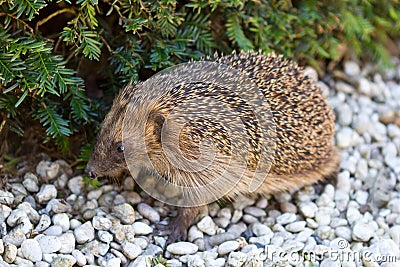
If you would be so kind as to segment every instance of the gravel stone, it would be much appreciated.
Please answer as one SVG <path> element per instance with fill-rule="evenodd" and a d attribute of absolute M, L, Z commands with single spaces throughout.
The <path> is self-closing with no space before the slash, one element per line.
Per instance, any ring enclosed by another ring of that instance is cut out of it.
<path fill-rule="evenodd" d="M 285 213 L 276 218 L 276 221 L 278 224 L 285 225 L 293 222 L 296 221 L 296 215 L 292 213 Z"/>
<path fill-rule="evenodd" d="M 47 203 L 46 207 L 46 211 L 49 213 L 51 212 L 56 213 L 71 213 L 72 211 L 72 207 L 69 203 L 59 199 L 52 199 Z"/>
<path fill-rule="evenodd" d="M 256 204 L 256 207 L 263 209 L 267 208 L 268 204 L 268 200 L 266 198 L 262 197 L 256 202 L 255 206 Z"/>
<path fill-rule="evenodd" d="M 358 89 L 362 95 L 363 94 L 369 96 L 371 96 L 373 86 L 371 86 L 371 83 L 365 78 L 360 78 L 358 81 Z"/>
<path fill-rule="evenodd" d="M 153 232 L 153 229 L 148 225 L 142 222 L 136 222 L 132 224 L 132 225 L 134 229 L 135 234 L 140 235 L 147 235 Z"/>
<path fill-rule="evenodd" d="M 14 195 L 11 193 L 6 191 L 0 190 L 0 202 L 1 204 L 10 205 L 14 202 Z"/>
<path fill-rule="evenodd" d="M 74 229 L 74 233 L 77 243 L 81 244 L 85 243 L 94 239 L 94 229 L 90 221 L 87 222 L 81 225 Z"/>
<path fill-rule="evenodd" d="M 232 223 L 236 223 L 241 219 L 243 215 L 243 211 L 239 210 L 234 210 L 231 220 Z"/>
<path fill-rule="evenodd" d="M 320 267 L 340 267 L 342 266 L 339 260 L 333 260 L 329 258 L 325 259 L 323 259 L 320 265 Z"/>
<path fill-rule="evenodd" d="M 306 223 L 305 221 L 297 221 L 286 225 L 286 230 L 293 233 L 297 233 L 303 231 L 305 229 Z"/>
<path fill-rule="evenodd" d="M 10 214 L 11 214 L 12 210 L 11 208 L 5 205 L 1 204 L 0 205 L 0 221 L 3 222 L 7 219 Z"/>
<path fill-rule="evenodd" d="M 318 72 L 313 68 L 309 66 L 305 67 L 303 71 L 305 75 L 309 76 L 313 81 L 318 81 Z"/>
<path fill-rule="evenodd" d="M 331 234 L 332 229 L 328 226 L 326 225 L 322 225 L 324 226 L 319 226 L 316 230 L 316 234 L 320 239 L 325 240 L 329 238 Z"/>
<path fill-rule="evenodd" d="M 24 234 L 28 234 L 29 233 L 33 230 L 33 226 L 28 217 L 27 216 L 23 216 L 25 217 L 21 217 L 18 221 L 19 223 L 20 224 L 13 229 L 21 229 Z"/>
<path fill-rule="evenodd" d="M 367 179 L 368 175 L 368 161 L 365 159 L 360 159 L 357 164 L 357 168 L 355 173 L 355 177 L 358 179 L 363 180 Z"/>
<path fill-rule="evenodd" d="M 316 213 L 318 209 L 317 205 L 313 202 L 311 202 L 307 201 L 309 202 L 304 202 L 300 203 L 299 208 L 301 212 L 305 217 L 310 218 L 314 218 L 315 214 Z"/>
<path fill-rule="evenodd" d="M 98 244 L 98 249 L 99 253 L 101 256 L 105 256 L 110 249 L 110 245 L 106 243 L 100 242 Z"/>
<path fill-rule="evenodd" d="M 7 224 L 12 227 L 13 227 L 20 223 L 20 222 L 23 218 L 27 218 L 27 217 L 26 213 L 22 210 L 21 209 L 17 209 L 12 211 L 11 212 L 7 219 Z"/>
<path fill-rule="evenodd" d="M 38 180 L 37 176 L 34 174 L 29 172 L 24 175 L 24 179 L 22 183 L 24 187 L 25 187 L 27 191 L 35 193 L 39 191 Z"/>
<path fill-rule="evenodd" d="M 346 61 L 344 65 L 344 71 L 346 74 L 347 75 L 351 77 L 354 76 L 360 75 L 361 72 L 360 69 L 359 65 L 356 62 L 352 61 Z"/>
<path fill-rule="evenodd" d="M 141 256 L 137 257 L 134 261 L 129 264 L 128 267 L 150 267 L 152 266 L 151 262 L 153 257 L 151 256 L 145 255 L 147 256 Z M 169 260 L 174 262 L 178 260 L 176 260 Z M 182 266 L 181 264 L 180 266 Z"/>
<path fill-rule="evenodd" d="M 218 228 L 213 221 L 211 217 L 207 216 L 205 217 L 197 223 L 197 228 L 206 234 L 211 236 L 216 234 L 216 232 Z"/>
<path fill-rule="evenodd" d="M 335 198 L 336 206 L 339 211 L 345 211 L 349 202 L 350 198 L 349 194 L 346 192 L 340 189 L 337 189 L 335 193 Z"/>
<path fill-rule="evenodd" d="M 305 228 L 305 229 L 297 234 L 296 241 L 298 241 L 304 243 L 309 239 L 307 238 L 311 238 L 309 237 L 314 234 L 314 230 L 313 230 L 309 228 Z"/>
<path fill-rule="evenodd" d="M 347 209 L 346 217 L 350 225 L 357 221 L 362 217 L 360 212 L 359 212 L 358 208 L 351 206 Z"/>
<path fill-rule="evenodd" d="M 352 237 L 352 230 L 348 227 L 342 226 L 335 228 L 335 233 L 337 237 L 340 237 L 348 241 L 351 241 Z"/>
<path fill-rule="evenodd" d="M 219 212 L 218 210 L 217 216 L 219 217 L 228 218 L 226 219 L 231 219 L 232 217 L 232 212 L 230 208 L 225 208 L 221 209 Z"/>
<path fill-rule="evenodd" d="M 255 217 L 264 217 L 266 216 L 266 212 L 262 209 L 257 207 L 253 207 L 254 206 L 250 207 L 246 207 L 244 210 L 244 212 L 251 215 Z"/>
<path fill-rule="evenodd" d="M 217 259 L 204 259 L 205 265 L 205 266 L 212 267 L 224 267 L 225 265 L 226 260 L 223 258 L 219 258 Z"/>
<path fill-rule="evenodd" d="M 20 201 L 27 195 L 27 192 L 23 185 L 19 183 L 12 183 L 11 186 L 11 190 L 14 196 Z"/>
<path fill-rule="evenodd" d="M 76 259 L 71 255 L 60 255 L 53 259 L 53 260 L 51 264 L 52 267 L 71 267 L 76 263 Z"/>
<path fill-rule="evenodd" d="M 388 204 L 388 208 L 394 213 L 400 213 L 400 198 L 396 198 L 391 200 L 390 200 Z"/>
<path fill-rule="evenodd" d="M 323 209 L 321 208 L 316 212 L 315 217 L 316 222 L 320 225 L 329 225 L 331 221 L 331 214 L 330 216 L 331 210 Z"/>
<path fill-rule="evenodd" d="M 140 203 L 139 205 L 138 203 L 137 209 L 142 216 L 148 219 L 152 222 L 159 222 L 160 220 L 160 216 L 158 212 L 146 203 Z"/>
<path fill-rule="evenodd" d="M 99 242 L 96 240 L 94 240 L 87 243 L 81 248 L 81 252 L 87 256 L 90 255 L 98 255 L 100 250 L 99 249 Z M 90 265 L 91 264 L 89 258 L 87 258 L 87 259 Z"/>
<path fill-rule="evenodd" d="M 44 161 L 40 161 L 36 168 L 36 173 L 46 180 L 51 180 L 57 177 L 58 174 L 60 169 L 60 165 L 59 164 L 55 162 L 46 161 L 42 160 Z"/>
<path fill-rule="evenodd" d="M 21 257 L 18 254 L 13 263 L 18 266 L 27 266 L 31 267 L 31 266 L 33 267 L 33 263 L 30 261 Z M 20 254 L 20 251 L 19 252 Z"/>
<path fill-rule="evenodd" d="M 286 240 L 282 246 L 283 251 L 297 252 L 298 251 L 302 250 L 304 246 L 304 243 L 296 240 Z"/>
<path fill-rule="evenodd" d="M 79 195 L 81 194 L 84 187 L 83 178 L 82 176 L 77 176 L 70 179 L 69 178 L 68 184 L 67 182 L 68 187 L 73 194 Z"/>
<path fill-rule="evenodd" d="M 352 123 L 352 119 L 353 115 L 352 111 L 349 105 L 348 104 L 344 104 L 339 110 L 338 120 L 340 124 L 340 125 L 344 126 L 348 126 Z"/>
<path fill-rule="evenodd" d="M 142 252 L 142 251 L 141 247 L 137 245 L 126 241 L 121 244 L 122 250 L 122 251 L 127 258 L 131 260 L 132 260 L 138 257 Z"/>
<path fill-rule="evenodd" d="M 113 213 L 114 213 L 116 217 L 120 219 L 122 223 L 127 224 L 131 224 L 135 222 L 135 218 L 136 218 L 135 212 L 132 206 L 126 203 L 125 203 L 113 207 Z"/>
<path fill-rule="evenodd" d="M 347 170 L 352 174 L 354 174 L 356 170 L 356 166 L 357 162 L 358 159 L 353 156 L 350 156 L 347 161 L 342 161 L 340 165 L 341 168 Z"/>
<path fill-rule="evenodd" d="M 72 231 L 62 234 L 63 235 L 59 236 L 59 240 L 61 243 L 61 247 L 59 251 L 60 253 L 67 254 L 71 254 L 72 252 L 75 248 L 75 244 L 76 242 L 75 237 Z"/>
<path fill-rule="evenodd" d="M 346 219 L 342 218 L 332 218 L 330 226 L 333 228 L 336 228 L 342 226 L 347 226 L 348 223 Z"/>
<path fill-rule="evenodd" d="M 83 219 L 87 220 L 91 220 L 96 214 L 97 213 L 96 210 L 92 209 L 88 209 L 84 211 L 83 216 L 82 214 Z"/>
<path fill-rule="evenodd" d="M 288 202 L 285 202 L 280 204 L 280 210 L 281 208 L 282 212 L 289 213 L 297 213 L 297 209 L 296 205 L 293 204 Z"/>
<path fill-rule="evenodd" d="M 49 184 L 45 184 L 41 186 L 40 190 L 36 195 L 36 199 L 39 203 L 43 203 L 48 201 L 53 198 L 56 198 L 57 196 L 57 191 L 54 185 Z"/>
<path fill-rule="evenodd" d="M 70 221 L 68 215 L 65 213 L 58 213 L 60 214 L 55 214 L 52 219 L 54 225 L 59 225 L 62 229 L 63 232 L 65 232 L 69 230 L 70 228 Z"/>
<path fill-rule="evenodd" d="M 348 127 L 342 127 L 336 134 L 336 143 L 339 148 L 346 148 L 357 145 L 359 142 L 360 138 L 358 134 L 350 128 Z"/>
<path fill-rule="evenodd" d="M 108 230 L 112 227 L 112 223 L 110 219 L 98 216 L 94 216 L 92 220 L 93 225 L 94 229 L 99 230 Z"/>
<path fill-rule="evenodd" d="M 213 220 L 214 222 L 218 227 L 225 228 L 231 223 L 231 220 L 227 218 L 223 217 L 218 217 Z M 245 216 L 247 215 L 253 219 L 255 219 L 250 222 L 252 223 L 258 220 L 252 216 L 246 214 L 244 217 L 243 215 L 243 220 L 248 223 L 249 223 L 248 219 L 247 217 L 247 222 Z"/>
<path fill-rule="evenodd" d="M 252 225 L 252 230 L 255 236 L 262 236 L 267 235 L 271 238 L 273 235 L 273 233 L 271 229 L 267 226 L 263 224 L 259 223 L 256 223 Z"/>
<path fill-rule="evenodd" d="M 373 230 L 370 225 L 362 222 L 359 222 L 354 225 L 352 234 L 352 238 L 357 241 L 367 242 L 368 241 L 372 238 L 374 234 Z"/>
<path fill-rule="evenodd" d="M 188 239 L 191 243 L 192 242 L 197 239 L 200 238 L 204 238 L 204 236 L 203 232 L 199 230 L 197 226 L 193 225 L 193 226 L 189 228 L 188 235 Z"/>
<path fill-rule="evenodd" d="M 249 242 L 249 243 L 254 244 L 261 244 L 263 246 L 270 244 L 271 240 L 271 237 L 268 235 L 263 235 L 265 236 L 254 237 L 250 237 Z"/>
<path fill-rule="evenodd" d="M 249 198 L 245 196 L 240 196 L 235 200 L 236 201 L 232 203 L 235 210 L 242 210 L 247 207 L 253 205 L 255 202 L 255 200 L 251 198 Z"/>
<path fill-rule="evenodd" d="M 21 252 L 25 259 L 29 260 L 33 262 L 41 261 L 42 259 L 42 251 L 40 246 L 38 242 L 34 239 L 25 239 L 21 245 Z"/>
<path fill-rule="evenodd" d="M 40 219 L 40 216 L 37 211 L 33 208 L 31 204 L 27 202 L 23 202 L 17 206 L 17 209 L 23 210 L 27 215 L 30 221 L 31 219 L 32 223 L 38 223 Z"/>
<path fill-rule="evenodd" d="M 227 241 L 219 245 L 218 250 L 218 254 L 221 255 L 225 255 L 229 253 L 238 249 L 240 244 L 236 241 Z"/>
<path fill-rule="evenodd" d="M 97 199 L 95 200 L 100 199 L 98 198 L 102 195 L 103 191 L 100 189 L 96 189 L 98 190 L 91 190 L 88 194 L 87 196 L 88 200 L 92 200 Z"/>
<path fill-rule="evenodd" d="M 57 252 L 61 249 L 61 245 L 62 245 L 60 240 L 59 237 L 53 236 L 47 236 L 40 234 L 34 238 L 39 244 L 43 253 L 44 254 L 48 254 Z"/>
<path fill-rule="evenodd" d="M 13 263 L 17 255 L 17 247 L 15 245 L 11 244 L 6 244 L 4 247 L 4 251 L 3 258 L 7 263 Z"/>
<path fill-rule="evenodd" d="M 355 194 L 355 200 L 361 205 L 366 205 L 368 200 L 369 195 L 367 191 L 359 190 L 357 190 Z"/>
<path fill-rule="evenodd" d="M 228 257 L 227 264 L 227 266 L 236 267 L 244 266 L 243 265 L 247 259 L 247 254 L 240 252 L 231 252 Z"/>
<path fill-rule="evenodd" d="M 109 260 L 105 263 L 104 262 L 104 267 L 108 267 L 121 266 L 122 262 L 123 261 L 119 258 L 113 258 Z"/>
<path fill-rule="evenodd" d="M 235 237 L 239 237 L 242 233 L 246 231 L 247 227 L 244 223 L 236 223 L 238 224 L 234 224 L 229 227 L 227 232 L 232 233 Z"/>
<path fill-rule="evenodd" d="M 53 225 L 51 226 L 44 231 L 43 234 L 49 236 L 60 236 L 62 234 L 63 230 L 61 226 L 57 225 Z"/>
<path fill-rule="evenodd" d="M 110 243 L 113 239 L 113 235 L 110 233 L 106 231 L 101 230 L 98 232 L 98 236 L 99 240 L 106 243 Z"/>
<path fill-rule="evenodd" d="M 8 243 L 12 244 L 19 247 L 26 238 L 25 234 L 24 233 L 21 229 L 17 228 L 13 228 L 7 235 L 6 234 L 3 238 L 4 243 Z"/>
<path fill-rule="evenodd" d="M 217 246 L 226 241 L 232 240 L 236 238 L 236 235 L 232 234 L 234 233 L 227 232 L 226 232 L 212 236 L 208 239 L 211 246 Z"/>
<path fill-rule="evenodd" d="M 178 243 L 174 243 L 167 246 L 167 251 L 172 254 L 179 255 L 193 254 L 197 252 L 199 247 L 194 244 L 187 242 L 176 242 Z"/>
<path fill-rule="evenodd" d="M 158 246 L 152 244 L 148 245 L 146 243 L 145 250 L 142 254 L 145 255 L 156 255 L 161 254 L 163 253 L 163 249 Z"/>
<path fill-rule="evenodd" d="M 35 263 L 35 267 L 49 267 L 50 265 L 50 264 L 44 261 L 40 261 Z"/>
<path fill-rule="evenodd" d="M 391 238 L 397 245 L 398 246 L 400 246 L 400 225 L 395 225 L 389 229 L 389 234 Z"/>
<path fill-rule="evenodd" d="M 83 224 L 78 220 L 76 219 L 72 219 L 71 221 L 70 219 L 70 229 L 73 230 L 74 230 L 81 225 Z"/>
<path fill-rule="evenodd" d="M 82 266 L 86 265 L 87 261 L 84 255 L 81 251 L 75 249 L 75 250 L 72 251 L 72 256 L 76 259 L 76 263 L 78 266 Z"/>

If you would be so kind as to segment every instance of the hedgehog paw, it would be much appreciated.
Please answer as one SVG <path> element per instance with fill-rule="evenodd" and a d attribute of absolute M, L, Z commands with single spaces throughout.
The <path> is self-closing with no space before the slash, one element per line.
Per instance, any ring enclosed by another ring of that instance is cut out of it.
<path fill-rule="evenodd" d="M 157 223 L 155 224 L 154 235 L 163 236 L 167 236 L 168 238 L 167 244 L 171 244 L 179 241 L 183 241 L 186 240 L 187 236 L 187 232 L 185 227 L 177 220 L 173 220 L 173 222 L 169 225 L 168 225 L 161 223 Z"/>
<path fill-rule="evenodd" d="M 167 243 L 170 244 L 180 241 L 185 241 L 187 237 L 187 227 L 180 222 L 179 220 L 175 219 L 171 224 L 169 228 L 170 232 L 169 236 L 168 234 L 168 239 Z"/>

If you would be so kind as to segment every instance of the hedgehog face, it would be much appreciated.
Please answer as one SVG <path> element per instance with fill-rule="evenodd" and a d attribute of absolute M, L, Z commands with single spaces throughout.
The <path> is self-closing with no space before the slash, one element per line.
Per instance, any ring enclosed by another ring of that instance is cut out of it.
<path fill-rule="evenodd" d="M 133 168 L 139 168 L 152 169 L 153 167 L 149 160 L 152 158 L 151 154 L 158 155 L 158 149 L 161 148 L 161 129 L 164 122 L 164 117 L 158 112 L 141 108 L 141 103 L 136 103 L 134 111 L 128 108 L 119 104 L 122 102 L 115 102 L 119 105 L 114 104 L 110 111 L 103 122 L 93 152 L 85 170 L 88 177 L 93 178 L 102 176 L 117 177 L 122 175 L 122 173 L 128 170 L 127 164 Z M 145 109 L 146 113 L 142 113 Z"/>
<path fill-rule="evenodd" d="M 117 115 L 121 112 L 115 112 L 112 108 L 102 124 L 96 143 L 89 161 L 85 170 L 86 174 L 91 178 L 95 178 L 103 176 L 107 176 L 116 177 L 122 174 L 123 171 L 126 170 L 125 156 L 124 155 L 125 147 L 122 143 L 121 126 L 121 119 Z"/>

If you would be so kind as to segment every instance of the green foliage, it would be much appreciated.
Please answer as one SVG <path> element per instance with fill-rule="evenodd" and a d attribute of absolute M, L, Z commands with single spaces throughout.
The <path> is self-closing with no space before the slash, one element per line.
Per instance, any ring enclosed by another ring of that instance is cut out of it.
<path fill-rule="evenodd" d="M 94 146 L 94 143 L 86 143 L 86 144 L 82 146 L 80 150 L 80 154 L 77 161 L 83 164 L 78 165 L 77 168 L 78 169 L 84 169 L 86 166 L 86 162 L 88 162 Z"/>
<path fill-rule="evenodd" d="M 128 82 L 146 78 L 158 70 L 192 59 L 198 59 L 217 52 L 229 53 L 233 50 L 260 50 L 267 52 L 274 50 L 287 56 L 315 66 L 322 60 L 339 60 L 342 55 L 340 47 L 348 47 L 347 51 L 357 57 L 369 56 L 376 61 L 386 65 L 390 64 L 390 57 L 385 47 L 386 41 L 400 36 L 400 3 L 396 0 L 381 1 L 375 0 L 322 1 L 312 0 L 261 0 L 257 1 L 243 0 L 117 0 L 113 1 L 83 0 L 76 1 L 4 0 L 0 7 L 0 131 L 7 129 L 22 135 L 28 117 L 43 125 L 44 141 L 54 140 L 64 152 L 70 148 L 69 137 L 78 132 L 84 132 L 89 139 L 93 136 L 107 108 L 102 98 L 89 99 L 85 89 L 84 79 L 88 84 L 89 77 L 94 78 L 96 86 L 90 85 L 86 90 L 102 90 L 105 99 L 116 94 L 121 87 Z"/>
<path fill-rule="evenodd" d="M 86 189 L 90 187 L 94 188 L 95 189 L 99 188 L 101 184 L 101 182 L 96 178 L 94 179 L 88 178 L 84 173 L 83 178 L 83 182 Z"/>
<path fill-rule="evenodd" d="M 77 169 L 83 170 L 86 166 L 87 161 L 88 162 L 94 146 L 94 143 L 86 143 L 86 144 L 82 146 L 80 150 L 80 154 L 77 160 L 79 164 L 77 165 Z M 90 178 L 83 174 L 83 182 L 85 186 L 86 190 L 89 187 L 96 188 L 100 188 L 98 187 L 102 184 L 101 183 L 97 178 L 93 179 Z"/>
<path fill-rule="evenodd" d="M 172 265 L 168 263 L 167 259 L 163 258 L 163 256 L 161 255 L 159 255 L 153 258 L 151 258 L 151 266 L 158 266 L 156 265 L 160 264 L 164 266 L 169 267 Z"/>
<path fill-rule="evenodd" d="M 5 166 L 11 168 L 12 168 L 21 161 L 21 159 L 17 157 L 13 157 L 9 155 L 5 154 L 3 154 L 2 157 L 5 161 Z"/>

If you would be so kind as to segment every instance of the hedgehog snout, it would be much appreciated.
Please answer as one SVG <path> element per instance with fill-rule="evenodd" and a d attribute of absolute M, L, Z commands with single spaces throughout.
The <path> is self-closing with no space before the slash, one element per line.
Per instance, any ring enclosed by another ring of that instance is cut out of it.
<path fill-rule="evenodd" d="M 85 171 L 85 173 L 90 179 L 94 179 L 98 176 L 97 175 L 94 170 L 91 166 L 87 165 L 84 171 Z"/>

